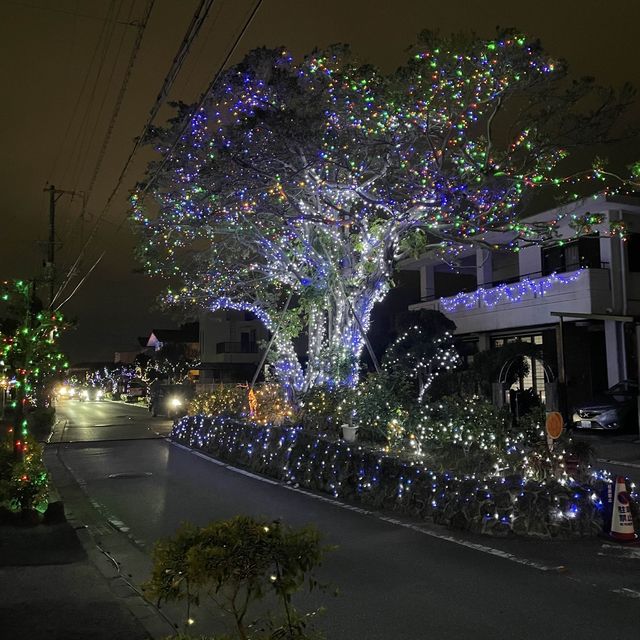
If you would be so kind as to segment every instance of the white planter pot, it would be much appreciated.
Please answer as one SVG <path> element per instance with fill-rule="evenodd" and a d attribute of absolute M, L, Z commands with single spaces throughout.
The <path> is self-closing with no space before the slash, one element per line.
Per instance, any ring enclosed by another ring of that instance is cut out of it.
<path fill-rule="evenodd" d="M 343 424 L 342 427 L 343 439 L 347 442 L 355 442 L 358 428 L 358 426 L 351 426 L 347 424 Z"/>

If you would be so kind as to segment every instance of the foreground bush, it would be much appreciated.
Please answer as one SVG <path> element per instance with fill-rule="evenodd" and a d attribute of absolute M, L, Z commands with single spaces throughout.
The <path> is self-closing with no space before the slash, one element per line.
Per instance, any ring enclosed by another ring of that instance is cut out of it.
<path fill-rule="evenodd" d="M 307 616 L 301 614 L 293 607 L 292 596 L 307 584 L 310 590 L 318 584 L 313 577 L 313 571 L 321 562 L 324 551 L 320 544 L 319 534 L 312 528 L 293 529 L 278 522 L 269 522 L 248 517 L 236 517 L 230 520 L 215 522 L 203 527 L 198 527 L 188 524 L 183 525 L 174 536 L 157 542 L 153 554 L 154 564 L 152 578 L 145 588 L 147 594 L 161 601 L 187 601 L 187 618 L 191 618 L 191 607 L 208 598 L 224 614 L 232 619 L 234 637 L 244 640 L 260 638 L 290 640 L 311 638 L 307 625 Z M 268 599 L 277 611 L 277 615 L 256 619 L 256 604 Z"/>

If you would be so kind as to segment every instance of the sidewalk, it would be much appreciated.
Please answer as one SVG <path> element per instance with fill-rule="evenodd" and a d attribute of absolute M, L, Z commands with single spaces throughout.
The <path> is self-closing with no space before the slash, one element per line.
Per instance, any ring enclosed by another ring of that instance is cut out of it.
<path fill-rule="evenodd" d="M 84 522 L 76 522 L 67 513 L 65 519 L 55 524 L 24 525 L 0 523 L 0 626 L 2 637 L 35 640 L 159 640 L 174 635 L 174 630 L 120 573 L 118 565 L 102 552 Z M 47 464 L 52 476 L 67 488 L 53 457 L 49 456 Z M 52 488 L 53 496 L 57 497 L 56 489 Z"/>
<path fill-rule="evenodd" d="M 0 526 L 0 581 L 1 586 L 0 623 L 4 637 L 42 639 L 142 640 L 151 637 L 125 604 L 126 594 L 114 592 L 118 585 L 107 581 L 90 560 L 73 525 L 66 523 L 51 525 L 23 526 Z"/>

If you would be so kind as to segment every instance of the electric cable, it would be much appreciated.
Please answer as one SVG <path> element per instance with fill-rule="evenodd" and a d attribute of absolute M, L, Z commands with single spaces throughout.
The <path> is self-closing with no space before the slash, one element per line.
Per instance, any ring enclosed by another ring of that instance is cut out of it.
<path fill-rule="evenodd" d="M 130 164 L 134 154 L 140 144 L 141 138 L 137 139 L 131 152 L 102 210 L 98 216 L 87 239 L 84 244 L 76 261 L 72 269 L 74 269 L 87 247 L 93 239 L 102 220 L 105 216 L 108 209 L 123 181 L 126 172 Z M 217 82 L 230 58 L 234 54 L 237 47 L 250 25 L 258 11 L 261 5 L 263 0 L 258 0 L 250 13 L 236 39 L 216 73 L 203 94 L 194 112 L 198 111 Z M 190 123 L 190 118 L 188 118 L 183 128 L 169 151 L 168 156 L 173 152 L 178 141 Z M 126 220 L 126 215 L 116 229 L 116 232 L 120 231 Z M 153 179 L 155 179 L 166 162 L 167 158 L 165 160 L 156 173 Z M 206 5 L 207 12 L 212 3 L 210 0 Z M 58 308 L 67 302 L 70 297 L 68 297 Z M 80 284 L 82 284 L 88 275 L 87 273 Z M 78 287 L 70 294 L 74 294 Z M 199 10 L 202 5 L 202 1 L 198 8 Z M 198 24 L 201 26 L 203 21 Z M 145 126 L 147 129 L 150 124 Z M 159 95 L 162 95 L 162 89 Z M 148 189 L 149 183 L 146 184 Z"/>
<path fill-rule="evenodd" d="M 86 273 L 67 298 L 57 306 L 55 310 L 57 311 L 65 304 L 69 301 L 81 286 L 86 280 L 91 273 L 103 258 L 106 252 L 104 250 L 102 253 L 94 263 L 87 273 Z"/>
<path fill-rule="evenodd" d="M 78 174 L 84 163 L 83 161 L 91 142 L 90 130 L 92 120 L 96 120 L 91 116 L 95 112 L 97 118 L 108 93 L 108 83 L 101 80 L 106 73 L 108 55 L 110 51 L 115 32 L 115 22 L 111 21 L 108 37 L 105 41 L 103 47 L 99 67 L 94 79 L 86 110 L 76 136 L 77 152 L 71 160 L 69 167 L 69 179 L 65 173 L 62 180 L 66 183 L 70 181 L 76 184 Z M 113 20 L 118 16 L 122 7 L 124 0 L 119 0 Z M 104 87 L 100 106 L 97 106 L 100 90 Z"/>
<path fill-rule="evenodd" d="M 192 119 L 202 107 L 205 101 L 213 89 L 229 60 L 233 54 L 261 5 L 263 0 L 257 0 L 255 5 L 233 45 L 231 49 L 220 66 L 213 79 L 201 97 L 197 105 L 190 115 L 186 118 L 183 126 L 180 130 L 156 171 L 141 189 L 142 193 L 146 194 L 149 189 L 164 168 L 171 157 L 179 141 L 186 131 Z M 124 219 L 120 224 L 119 229 L 124 223 Z"/>
<path fill-rule="evenodd" d="M 179 72 L 193 42 L 205 21 L 214 0 L 201 0 L 191 20 L 169 70 L 166 75 L 159 93 L 153 105 L 141 136 L 137 138 L 116 186 L 103 210 L 97 218 L 87 239 L 82 247 L 76 260 L 69 270 L 65 281 L 56 294 L 54 300 L 60 296 L 69 283 L 88 245 L 95 235 L 97 229 L 105 214 L 111 200 L 120 185 L 133 156 L 147 132 L 154 118 L 167 96 Z M 155 0 L 150 0 L 147 5 L 144 17 L 138 32 L 138 36 L 132 50 L 130 61 L 105 138 L 98 157 L 98 163 L 92 177 L 88 193 L 89 198 L 96 180 L 124 95 L 141 42 L 143 33 L 149 18 Z"/>
<path fill-rule="evenodd" d="M 87 201 L 89 200 L 103 161 L 119 114 L 141 44 L 144 31 L 155 2 L 155 0 L 149 0 L 146 7 L 144 16 L 138 28 L 138 34 L 134 43 L 132 49 L 125 72 L 114 106 L 112 113 L 96 162 L 87 191 Z"/>
<path fill-rule="evenodd" d="M 74 191 L 78 186 L 81 170 L 87 163 L 86 161 L 91 150 L 93 140 L 95 140 L 97 136 L 98 127 L 101 122 L 101 117 L 111 91 L 111 87 L 119 61 L 125 38 L 125 30 L 122 29 L 118 45 L 112 63 L 108 79 L 103 83 L 105 88 L 100 104 L 95 117 L 91 133 L 87 136 L 84 153 L 79 163 L 79 168 L 77 173 L 73 182 Z M 129 19 L 131 16 L 134 2 L 130 3 L 128 17 Z M 114 116 L 114 110 L 112 110 L 112 114 L 107 127 L 107 132 Z M 100 157 L 101 145 L 96 162 L 96 166 L 101 160 Z M 86 189 L 89 198 L 91 194 L 91 187 Z M 119 91 L 116 97 L 115 104 L 118 104 Z M 128 78 L 126 77 L 128 66 L 125 70 L 124 78 Z"/>
<path fill-rule="evenodd" d="M 116 121 L 118 116 L 137 56 L 140 49 L 144 33 L 156 0 L 148 0 L 143 16 L 139 24 L 137 36 L 133 45 L 126 72 L 121 86 L 107 131 L 100 150 L 97 162 L 89 189 L 83 206 L 83 210 L 80 215 L 83 216 L 86 208 L 86 203 L 91 194 L 91 190 L 94 185 L 110 139 Z M 84 243 L 79 253 L 77 258 L 67 273 L 66 279 L 54 296 L 54 301 L 60 296 L 71 280 L 79 263 L 83 256 L 88 243 Z M 96 219 L 96 225 L 100 221 Z"/>
<path fill-rule="evenodd" d="M 84 18 L 86 19 L 104 22 L 105 18 L 79 13 L 76 11 L 67 10 L 56 7 L 45 6 L 22 2 L 19 2 L 15 0 L 4 0 L 4 3 L 13 5 L 17 7 L 60 13 L 73 16 L 76 18 Z M 120 21 L 116 21 L 116 24 L 119 24 L 127 26 L 135 26 L 135 23 L 127 23 Z"/>
<path fill-rule="evenodd" d="M 120 186 L 137 150 L 143 142 L 155 116 L 164 102 L 190 47 L 213 3 L 213 0 L 201 1 L 178 51 L 167 74 L 141 133 L 136 139 L 117 180 L 116 184 L 108 198 L 101 214 L 105 214 Z M 201 10 L 205 10 L 202 17 L 198 17 Z"/>
<path fill-rule="evenodd" d="M 109 6 L 109 8 L 102 24 L 101 31 L 82 82 L 81 88 L 74 103 L 73 109 L 71 113 L 62 139 L 63 143 L 58 146 L 58 152 L 54 158 L 49 174 L 53 180 L 55 170 L 62 153 L 64 147 L 64 143 L 69 137 L 71 127 L 76 120 L 76 114 L 80 105 L 90 76 L 91 70 L 96 59 L 104 33 L 109 22 L 109 16 L 113 6 L 113 1 Z"/>

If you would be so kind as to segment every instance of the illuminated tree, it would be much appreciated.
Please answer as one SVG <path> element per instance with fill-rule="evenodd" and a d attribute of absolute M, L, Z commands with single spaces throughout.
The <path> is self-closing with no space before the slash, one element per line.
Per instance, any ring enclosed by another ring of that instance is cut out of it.
<path fill-rule="evenodd" d="M 452 262 L 468 244 L 495 248 L 488 231 L 508 232 L 507 247 L 554 236 L 554 223 L 530 227 L 517 221 L 525 201 L 536 188 L 564 183 L 559 166 L 570 148 L 585 140 L 602 141 L 623 104 L 587 80 L 568 84 L 563 66 L 545 56 L 537 43 L 508 32 L 496 40 L 444 39 L 425 33 L 418 53 L 400 70 L 387 76 L 371 66 L 358 64 L 344 46 L 312 54 L 297 63 L 284 51 L 256 50 L 222 76 L 194 109 L 181 104 L 169 127 L 155 132 L 154 141 L 162 159 L 149 165 L 147 177 L 133 196 L 134 219 L 141 234 L 140 257 L 149 273 L 166 277 L 171 283 L 164 301 L 195 309 L 233 308 L 252 311 L 275 336 L 270 355 L 276 375 L 293 392 L 303 392 L 314 386 L 354 385 L 357 381 L 359 361 L 374 304 L 388 292 L 394 262 L 413 253 L 432 252 Z M 292 340 L 307 327 L 308 343 L 304 368 L 297 358 Z M 155 205 L 147 206 L 146 195 L 153 194 Z"/>
<path fill-rule="evenodd" d="M 13 445 L 15 457 L 22 458 L 26 451 L 27 421 L 23 410 L 38 386 L 54 375 L 66 371 L 68 363 L 57 347 L 58 332 L 64 327 L 63 315 L 56 311 L 42 310 L 41 306 L 34 294 L 32 283 L 23 281 L 0 282 L 0 300 L 3 304 L 0 322 L 0 364 L 3 370 L 11 376 L 15 391 L 11 406 L 13 410 Z"/>

